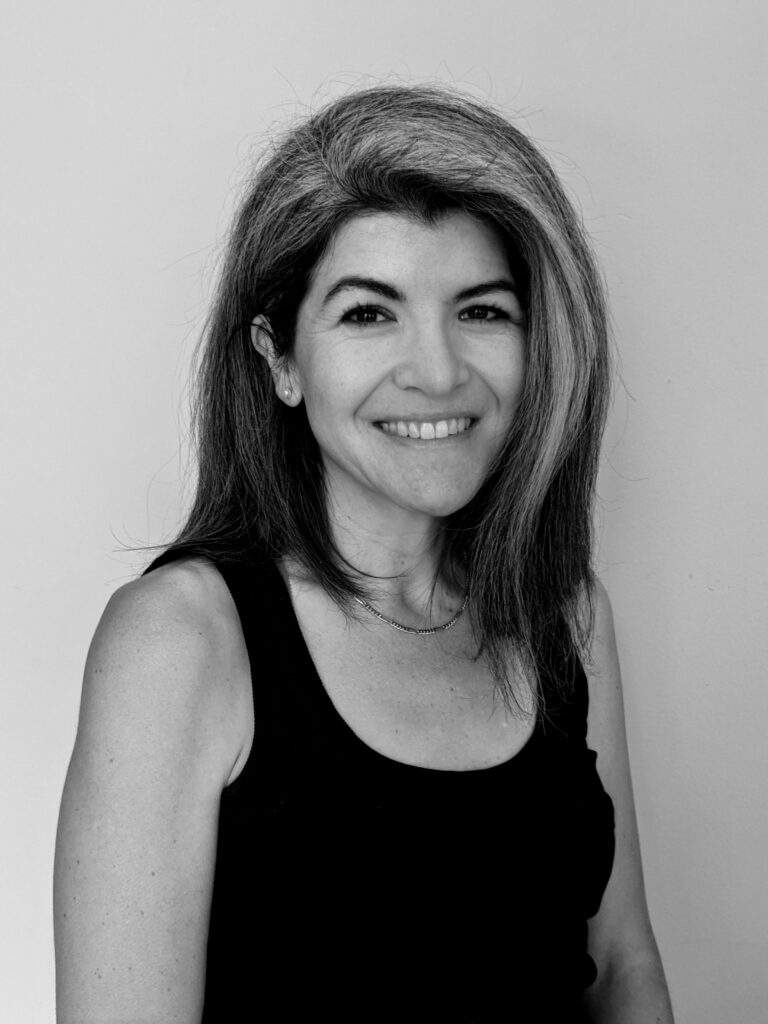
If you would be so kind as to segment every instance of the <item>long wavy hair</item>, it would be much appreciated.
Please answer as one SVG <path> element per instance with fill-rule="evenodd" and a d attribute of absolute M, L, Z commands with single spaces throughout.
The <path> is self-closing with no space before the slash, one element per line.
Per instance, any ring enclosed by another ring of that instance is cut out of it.
<path fill-rule="evenodd" d="M 289 131 L 263 158 L 247 188 L 230 235 L 197 371 L 194 425 L 198 460 L 197 490 L 190 513 L 168 553 L 195 553 L 219 561 L 259 561 L 291 554 L 347 612 L 353 595 L 365 596 L 364 585 L 336 549 L 330 529 L 320 454 L 302 407 L 291 410 L 277 399 L 267 364 L 250 343 L 250 323 L 259 314 L 269 319 L 279 357 L 291 356 L 297 312 L 313 270 L 342 223 L 363 211 L 405 213 L 432 222 L 448 209 L 460 209 L 491 221 L 505 240 L 515 274 L 523 278 L 527 328 L 527 368 L 523 396 L 507 438 L 479 492 L 467 506 L 445 520 L 440 575 L 462 579 L 472 592 L 471 615 L 479 653 L 488 658 L 500 694 L 509 706 L 520 706 L 520 684 L 527 684 L 543 706 L 548 685 L 556 682 L 549 653 L 555 631 L 563 657 L 583 656 L 591 626 L 592 505 L 609 387 L 608 345 L 603 285 L 580 221 L 547 160 L 521 131 L 491 108 L 448 89 L 429 86 L 379 86 L 345 95 Z"/>

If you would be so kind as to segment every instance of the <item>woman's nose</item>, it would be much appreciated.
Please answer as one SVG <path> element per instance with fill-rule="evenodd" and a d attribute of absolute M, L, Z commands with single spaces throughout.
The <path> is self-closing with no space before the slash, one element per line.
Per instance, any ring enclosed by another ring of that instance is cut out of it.
<path fill-rule="evenodd" d="M 405 334 L 403 353 L 395 372 L 395 381 L 400 388 L 416 388 L 427 394 L 447 394 L 470 379 L 470 369 L 465 359 L 460 342 L 444 324 L 433 323 L 415 326 Z"/>

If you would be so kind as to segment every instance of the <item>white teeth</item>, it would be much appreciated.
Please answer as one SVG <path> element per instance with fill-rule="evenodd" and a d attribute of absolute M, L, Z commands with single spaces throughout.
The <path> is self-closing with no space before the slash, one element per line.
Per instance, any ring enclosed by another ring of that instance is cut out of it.
<path fill-rule="evenodd" d="M 470 417 L 459 417 L 435 422 L 397 421 L 380 422 L 381 429 L 387 434 L 396 434 L 400 437 L 425 440 L 442 439 L 452 435 L 460 434 L 469 428 L 473 421 Z"/>

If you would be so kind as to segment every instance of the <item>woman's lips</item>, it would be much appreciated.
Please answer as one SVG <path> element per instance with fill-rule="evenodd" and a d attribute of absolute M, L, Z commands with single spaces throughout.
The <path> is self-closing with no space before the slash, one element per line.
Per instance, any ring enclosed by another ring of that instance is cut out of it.
<path fill-rule="evenodd" d="M 377 426 L 385 433 L 405 438 L 428 440 L 443 439 L 447 437 L 464 433 L 476 422 L 476 417 L 462 415 L 457 417 L 424 420 L 420 419 L 399 419 L 384 421 L 377 421 Z"/>

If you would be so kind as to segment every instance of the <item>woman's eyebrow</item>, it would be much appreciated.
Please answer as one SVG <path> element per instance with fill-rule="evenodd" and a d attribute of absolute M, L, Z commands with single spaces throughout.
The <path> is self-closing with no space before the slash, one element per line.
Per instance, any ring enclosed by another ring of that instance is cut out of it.
<path fill-rule="evenodd" d="M 454 301 L 458 303 L 468 300 L 493 291 L 505 291 L 517 296 L 517 288 L 514 282 L 511 278 L 499 278 L 494 280 L 475 285 L 463 290 L 456 294 Z"/>
<path fill-rule="evenodd" d="M 363 289 L 372 291 L 394 301 L 405 301 L 404 295 L 393 286 L 377 279 L 361 276 L 346 276 L 339 279 L 329 290 L 323 298 L 323 307 L 344 289 Z M 456 294 L 453 301 L 457 303 L 468 300 L 493 291 L 503 291 L 516 295 L 517 289 L 512 278 L 500 278 L 485 282 L 479 283 L 462 290 Z"/>
<path fill-rule="evenodd" d="M 358 276 L 345 276 L 338 280 L 330 289 L 324 297 L 322 305 L 326 305 L 329 301 L 342 291 L 346 289 L 362 289 L 369 290 L 395 301 L 403 301 L 403 295 L 391 285 L 373 278 Z"/>

